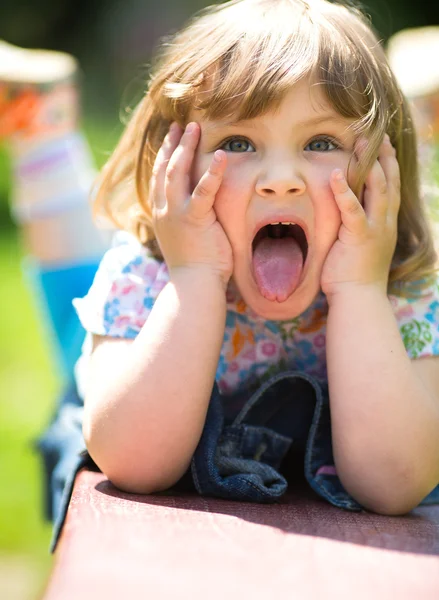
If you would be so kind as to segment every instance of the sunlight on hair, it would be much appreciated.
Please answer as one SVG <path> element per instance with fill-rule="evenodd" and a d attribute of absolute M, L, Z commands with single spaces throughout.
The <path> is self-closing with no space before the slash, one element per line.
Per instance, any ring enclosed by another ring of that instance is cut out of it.
<path fill-rule="evenodd" d="M 202 10 L 181 32 L 164 40 L 153 67 L 147 93 L 138 106 L 113 155 L 108 162 L 98 183 L 96 211 L 108 214 L 118 226 L 130 230 L 159 257 L 160 253 L 154 237 L 148 200 L 148 185 L 156 154 L 171 123 L 175 121 L 184 127 L 191 109 L 199 109 L 207 119 L 251 119 L 276 107 L 295 83 L 308 76 L 315 86 L 321 85 L 331 106 L 342 116 L 353 120 L 356 135 L 365 134 L 369 142 L 358 176 L 359 190 L 376 157 L 386 131 L 396 151 L 401 173 L 401 205 L 398 223 L 398 241 L 390 274 L 390 286 L 397 281 L 426 281 L 433 273 L 435 258 L 433 239 L 424 204 L 420 196 L 415 132 L 409 108 L 390 69 L 384 51 L 367 18 L 357 8 L 320 0 L 233 0 Z"/>

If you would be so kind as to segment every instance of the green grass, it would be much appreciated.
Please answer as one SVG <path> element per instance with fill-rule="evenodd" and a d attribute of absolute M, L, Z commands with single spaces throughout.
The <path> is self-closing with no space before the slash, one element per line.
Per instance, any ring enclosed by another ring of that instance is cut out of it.
<path fill-rule="evenodd" d="M 20 254 L 18 241 L 14 230 L 2 229 L 0 240 L 0 249 L 2 312 L 0 323 L 0 462 L 2 473 L 0 491 L 0 555 L 19 556 L 17 577 L 29 577 L 25 573 L 31 574 L 30 585 L 40 588 L 50 567 L 50 558 L 48 551 L 51 528 L 42 518 L 42 480 L 39 460 L 31 444 L 41 432 L 48 420 L 57 389 L 57 380 L 53 373 L 38 317 L 34 309 L 30 292 L 26 289 L 20 270 Z M 4 589 L 9 589 L 3 575 Z M 10 566 L 7 573 L 11 573 Z"/>
<path fill-rule="evenodd" d="M 0 257 L 2 268 L 2 318 L 0 322 L 0 419 L 1 426 L 0 451 L 2 470 L 2 485 L 0 489 L 0 550 L 31 551 L 37 546 L 47 541 L 48 529 L 43 526 L 39 517 L 40 501 L 38 462 L 31 444 L 47 422 L 58 382 L 52 372 L 47 349 L 44 343 L 40 324 L 32 303 L 30 291 L 26 289 L 20 270 L 20 255 L 17 238 L 14 231 L 3 230 L 0 240 Z"/>

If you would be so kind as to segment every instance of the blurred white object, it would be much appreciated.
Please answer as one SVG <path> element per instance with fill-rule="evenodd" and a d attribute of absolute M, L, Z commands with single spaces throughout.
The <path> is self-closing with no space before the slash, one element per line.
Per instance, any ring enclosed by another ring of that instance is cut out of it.
<path fill-rule="evenodd" d="M 410 102 L 419 142 L 419 150 L 423 193 L 428 203 L 438 203 L 439 193 L 438 185 L 439 179 L 438 166 L 439 162 L 439 25 L 417 28 L 411 28 L 400 31 L 390 38 L 387 49 L 387 53 L 390 65 L 397 79 L 404 94 Z"/>
<path fill-rule="evenodd" d="M 78 66 L 76 59 L 67 53 L 48 50 L 38 50 L 21 48 L 0 40 L 0 80 L 24 84 L 24 83 L 41 84 L 49 83 L 73 77 L 76 73 Z"/>
<path fill-rule="evenodd" d="M 413 105 L 418 133 L 422 141 L 433 141 L 439 137 L 439 26 L 406 29 L 399 32 L 390 38 L 387 51 L 390 65 L 397 78 L 403 92 Z"/>

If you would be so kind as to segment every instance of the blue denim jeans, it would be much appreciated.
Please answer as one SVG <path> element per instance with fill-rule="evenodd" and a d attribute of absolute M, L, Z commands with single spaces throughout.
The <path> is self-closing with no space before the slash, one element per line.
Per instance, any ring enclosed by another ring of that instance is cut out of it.
<path fill-rule="evenodd" d="M 302 476 L 317 494 L 339 508 L 356 511 L 363 509 L 344 489 L 336 473 L 332 453 L 330 415 L 328 391 L 306 374 L 287 370 L 272 377 L 252 393 L 240 393 L 224 401 L 215 383 L 211 397 L 203 432 L 187 473 L 174 487 L 175 491 L 196 490 L 199 494 L 235 500 L 262 502 L 274 502 L 284 494 L 288 485 L 293 491 L 297 476 L 291 477 L 291 456 L 300 467 L 295 475 Z M 74 389 L 70 389 L 62 398 L 55 417 L 47 431 L 38 443 L 46 468 L 47 482 L 48 516 L 54 520 L 53 550 L 58 539 L 66 514 L 76 474 L 83 467 L 98 470 L 86 450 L 81 428 L 83 406 Z M 423 500 L 422 504 L 439 503 L 439 485 Z M 237 414 L 228 415 L 227 406 L 241 406 Z"/>
<path fill-rule="evenodd" d="M 215 384 L 210 402 L 204 430 L 191 464 L 191 472 L 196 489 L 200 494 L 232 499 L 261 502 L 273 502 L 285 493 L 289 482 L 282 472 L 289 452 L 301 459 L 304 477 L 311 487 L 321 496 L 338 507 L 356 511 L 361 510 L 361 506 L 345 491 L 336 475 L 332 453 L 330 420 L 328 395 L 314 379 L 304 373 L 288 371 L 273 376 L 251 395 L 246 400 L 238 415 L 231 421 L 227 421 L 222 406 L 221 397 Z"/>

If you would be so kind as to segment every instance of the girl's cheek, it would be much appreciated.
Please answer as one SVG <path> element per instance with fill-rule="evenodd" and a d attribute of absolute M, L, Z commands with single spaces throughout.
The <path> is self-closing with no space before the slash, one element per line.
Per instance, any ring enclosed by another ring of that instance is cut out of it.
<path fill-rule="evenodd" d="M 338 230 L 340 225 L 341 219 L 340 213 L 331 187 L 330 180 L 333 169 L 330 169 L 326 172 L 321 174 L 319 178 L 313 180 L 313 185 L 309 187 L 309 194 L 313 207 L 316 228 L 322 233 L 324 232 L 324 237 L 332 237 Z M 340 166 L 343 170 L 346 173 L 342 166 Z"/>
<path fill-rule="evenodd" d="M 239 204 L 239 193 L 236 186 L 236 182 L 230 177 L 226 169 L 220 188 L 216 194 L 215 205 L 216 210 L 224 210 L 226 211 L 232 206 Z"/>
<path fill-rule="evenodd" d="M 201 178 L 208 168 L 210 163 L 210 159 L 204 154 L 197 150 L 195 154 L 194 159 L 192 166 L 191 173 L 191 180 L 192 190 L 197 185 Z"/>
<path fill-rule="evenodd" d="M 332 166 L 327 167 L 319 172 L 315 172 L 312 177 L 308 177 L 308 187 L 310 194 L 311 198 L 317 198 L 323 194 L 328 196 L 332 196 L 331 184 L 330 183 L 332 174 L 335 168 L 341 168 L 346 175 L 346 169 L 342 166 L 335 167 L 331 165 Z"/>

